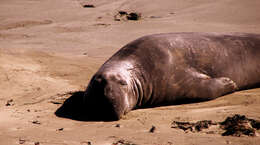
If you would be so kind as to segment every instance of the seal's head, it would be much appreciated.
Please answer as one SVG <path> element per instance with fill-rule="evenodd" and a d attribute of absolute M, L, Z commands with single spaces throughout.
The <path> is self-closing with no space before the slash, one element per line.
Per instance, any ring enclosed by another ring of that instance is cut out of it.
<path fill-rule="evenodd" d="M 93 112 L 97 116 L 102 119 L 111 120 L 118 120 L 125 114 L 134 108 L 136 100 L 134 96 L 134 92 L 132 88 L 132 79 L 130 73 L 125 66 L 113 66 L 109 65 L 109 68 L 105 65 L 94 75 L 90 82 L 85 94 L 84 101 L 89 107 L 90 105 Z"/>

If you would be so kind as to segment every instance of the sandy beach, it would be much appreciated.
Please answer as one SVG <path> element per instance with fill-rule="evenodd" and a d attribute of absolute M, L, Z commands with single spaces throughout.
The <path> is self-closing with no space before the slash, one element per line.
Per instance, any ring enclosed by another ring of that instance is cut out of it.
<path fill-rule="evenodd" d="M 211 127 L 213 131 L 189 132 L 170 127 L 173 121 L 183 121 L 194 122 L 202 120 L 223 121 L 226 117 L 238 114 L 244 115 L 249 118 L 260 120 L 260 88 L 240 91 L 227 95 L 211 101 L 190 104 L 176 105 L 134 110 L 118 121 L 107 122 L 99 121 L 79 121 L 66 118 L 56 117 L 55 112 L 67 98 L 71 97 L 71 92 L 84 91 L 91 77 L 108 58 L 127 43 L 140 37 L 149 34 L 175 32 L 235 32 L 260 33 L 260 17 L 259 10 L 260 0 L 162 0 L 59 0 L 0 0 L 0 7 L 0 141 L 0 145 L 113 145 L 119 145 L 121 140 L 125 144 L 152 145 L 224 145 L 228 144 L 239 145 L 260 145 L 260 130 L 257 129 L 255 137 L 245 136 L 238 137 L 230 136 L 222 136 L 218 127 Z M 136 21 L 132 20 L 114 20 L 119 11 L 141 13 L 141 19 Z M 150 131 L 153 126 L 155 131 Z"/>

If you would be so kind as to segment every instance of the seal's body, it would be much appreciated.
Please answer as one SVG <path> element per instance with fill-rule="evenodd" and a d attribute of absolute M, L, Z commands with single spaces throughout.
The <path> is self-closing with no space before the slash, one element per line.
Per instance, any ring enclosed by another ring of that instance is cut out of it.
<path fill-rule="evenodd" d="M 156 106 L 168 104 L 174 104 L 180 101 L 199 100 L 197 101 L 210 100 L 235 91 L 235 90 L 248 88 L 260 83 L 260 35 L 256 34 L 238 33 L 170 33 L 166 34 L 156 34 L 142 37 L 128 44 L 122 48 L 107 61 L 105 62 L 91 80 L 85 93 L 84 99 L 84 103 L 91 104 L 96 107 L 99 113 L 103 113 L 114 119 L 119 119 L 124 114 L 135 108 L 143 107 Z"/>

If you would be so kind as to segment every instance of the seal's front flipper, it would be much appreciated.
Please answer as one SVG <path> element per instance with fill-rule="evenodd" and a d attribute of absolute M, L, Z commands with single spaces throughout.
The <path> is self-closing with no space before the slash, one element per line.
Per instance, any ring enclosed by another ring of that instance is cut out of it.
<path fill-rule="evenodd" d="M 234 92 L 236 89 L 237 91 L 237 87 L 236 83 L 229 78 L 226 77 L 212 78 L 208 76 L 203 74 L 201 74 L 199 78 L 197 74 L 197 77 L 191 81 L 190 79 L 190 81 L 187 89 L 189 89 L 187 94 L 185 95 L 189 98 L 201 100 L 211 100 L 224 95 L 227 94 Z M 206 76 L 208 77 L 200 77 L 202 76 Z"/>
<path fill-rule="evenodd" d="M 215 78 L 216 84 L 215 84 L 218 89 L 221 89 L 219 90 L 223 92 L 221 93 L 222 92 L 218 92 L 222 94 L 220 95 L 223 95 L 234 92 L 234 91 L 238 90 L 238 88 L 235 82 L 229 78 L 225 77 L 221 77 L 219 78 Z"/>

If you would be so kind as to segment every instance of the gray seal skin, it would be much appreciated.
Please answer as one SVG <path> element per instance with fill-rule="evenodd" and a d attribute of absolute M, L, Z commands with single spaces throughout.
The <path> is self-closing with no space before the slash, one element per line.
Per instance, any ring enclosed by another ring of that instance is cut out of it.
<path fill-rule="evenodd" d="M 138 108 L 174 104 L 179 101 L 186 101 L 193 100 L 202 101 L 211 100 L 237 90 L 250 88 L 260 83 L 260 34 L 236 33 L 178 33 L 156 34 L 142 37 L 126 45 L 105 62 L 92 78 L 85 92 L 83 103 L 96 107 L 91 110 L 114 120 L 120 119 L 124 113 L 125 114 L 131 110 Z"/>

